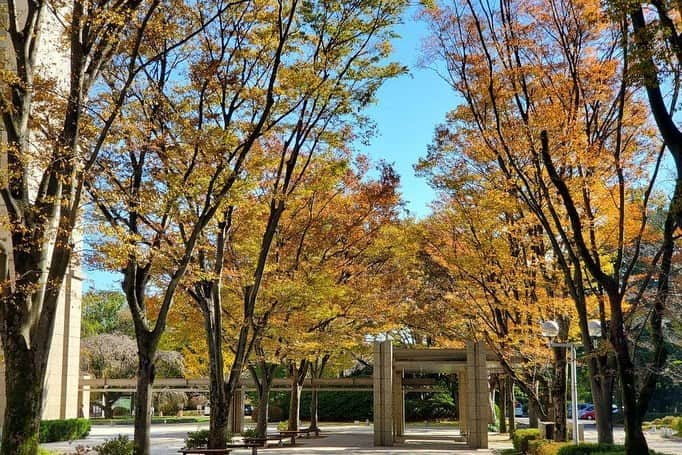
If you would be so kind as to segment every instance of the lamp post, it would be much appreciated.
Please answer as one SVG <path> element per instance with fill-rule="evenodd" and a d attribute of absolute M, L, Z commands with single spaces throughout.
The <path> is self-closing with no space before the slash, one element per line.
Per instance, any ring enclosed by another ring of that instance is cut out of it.
<path fill-rule="evenodd" d="M 566 343 L 558 343 L 551 341 L 559 335 L 559 326 L 556 321 L 550 320 L 541 323 L 541 332 L 543 336 L 550 339 L 549 347 L 564 347 L 569 349 L 570 354 L 571 376 L 571 404 L 573 431 L 573 441 L 576 446 L 579 442 L 578 427 L 577 387 L 577 354 L 576 347 L 581 345 L 577 343 L 570 342 Z M 599 320 L 589 320 L 588 325 L 589 337 L 601 337 L 601 324 Z"/>

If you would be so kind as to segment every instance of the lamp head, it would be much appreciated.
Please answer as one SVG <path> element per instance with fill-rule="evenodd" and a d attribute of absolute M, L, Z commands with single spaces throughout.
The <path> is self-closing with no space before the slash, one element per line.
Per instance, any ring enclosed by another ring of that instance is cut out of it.
<path fill-rule="evenodd" d="M 588 321 L 588 330 L 589 336 L 593 338 L 597 338 L 602 336 L 602 326 L 600 321 L 595 319 Z"/>
<path fill-rule="evenodd" d="M 559 334 L 559 326 L 557 322 L 552 320 L 548 320 L 550 321 L 545 321 L 541 323 L 541 332 L 544 337 L 553 338 L 557 337 Z"/>

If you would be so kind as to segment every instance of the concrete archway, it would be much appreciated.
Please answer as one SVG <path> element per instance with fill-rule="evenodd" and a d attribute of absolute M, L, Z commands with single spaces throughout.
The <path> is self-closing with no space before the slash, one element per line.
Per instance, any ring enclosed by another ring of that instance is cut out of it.
<path fill-rule="evenodd" d="M 465 349 L 394 349 L 390 340 L 374 343 L 374 374 L 373 379 L 374 413 L 374 446 L 391 446 L 405 434 L 405 409 L 403 377 L 406 371 L 415 371 L 445 373 L 454 373 L 458 374 L 459 396 L 460 433 L 465 439 L 470 448 L 488 448 L 488 423 L 491 417 L 491 411 L 489 403 L 489 385 L 488 376 L 491 371 L 502 370 L 497 358 L 482 342 L 468 342 Z"/>

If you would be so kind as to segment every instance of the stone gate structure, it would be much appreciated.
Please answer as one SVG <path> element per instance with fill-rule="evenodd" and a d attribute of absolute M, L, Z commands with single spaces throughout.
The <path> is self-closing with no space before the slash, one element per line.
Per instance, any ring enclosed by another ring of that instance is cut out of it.
<path fill-rule="evenodd" d="M 490 372 L 501 370 L 497 357 L 480 342 L 468 342 L 466 349 L 394 349 L 390 340 L 374 344 L 374 375 L 373 379 L 374 409 L 374 446 L 391 446 L 405 435 L 404 373 L 412 371 L 435 373 L 454 373 L 458 375 L 459 395 L 458 405 L 460 420 L 460 432 L 471 449 L 488 448 L 488 424 L 491 419 L 488 376 Z"/>

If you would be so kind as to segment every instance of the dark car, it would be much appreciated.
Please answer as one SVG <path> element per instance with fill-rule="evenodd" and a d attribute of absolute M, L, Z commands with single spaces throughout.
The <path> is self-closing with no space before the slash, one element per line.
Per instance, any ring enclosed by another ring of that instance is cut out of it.
<path fill-rule="evenodd" d="M 248 404 L 245 404 L 244 407 L 244 415 L 247 416 L 251 416 L 253 413 L 253 409 L 252 405 Z"/>

